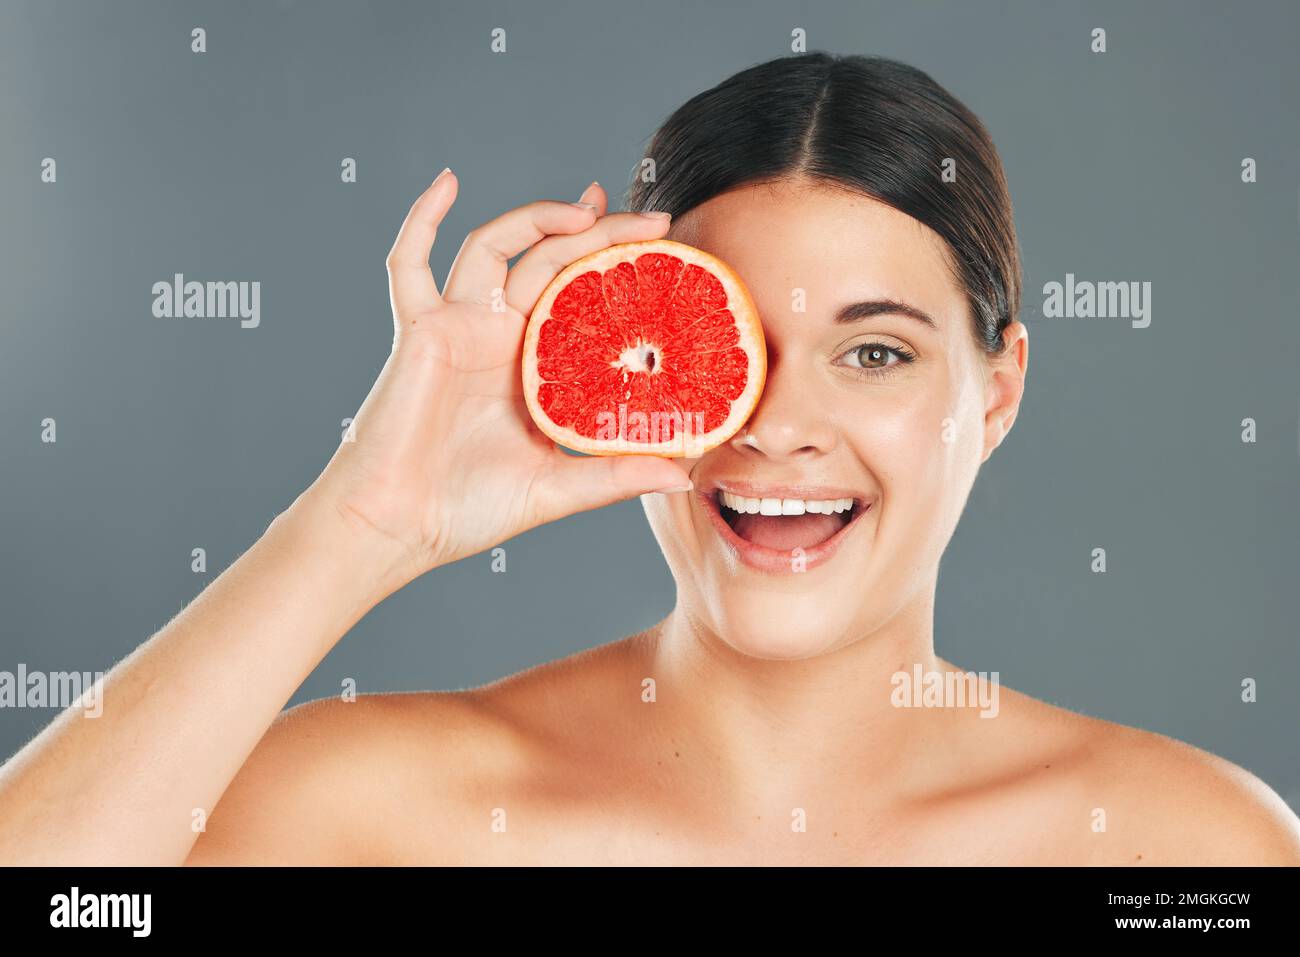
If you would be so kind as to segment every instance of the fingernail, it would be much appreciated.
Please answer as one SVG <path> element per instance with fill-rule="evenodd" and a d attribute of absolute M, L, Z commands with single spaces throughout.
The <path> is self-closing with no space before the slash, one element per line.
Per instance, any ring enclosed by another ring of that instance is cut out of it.
<path fill-rule="evenodd" d="M 570 204 L 580 208 L 591 210 L 596 210 L 597 208 L 595 204 L 580 202 L 575 202 Z"/>
<path fill-rule="evenodd" d="M 679 485 L 655 490 L 656 493 L 662 494 L 684 492 L 689 491 L 693 489 L 693 482 L 688 481 L 685 485 Z"/>
<path fill-rule="evenodd" d="M 450 167 L 444 167 L 442 171 L 434 178 L 433 184 L 435 184 L 443 178 L 450 171 Z"/>
<path fill-rule="evenodd" d="M 671 218 L 671 213 L 664 211 L 643 211 L 638 214 L 649 219 L 665 220 Z"/>

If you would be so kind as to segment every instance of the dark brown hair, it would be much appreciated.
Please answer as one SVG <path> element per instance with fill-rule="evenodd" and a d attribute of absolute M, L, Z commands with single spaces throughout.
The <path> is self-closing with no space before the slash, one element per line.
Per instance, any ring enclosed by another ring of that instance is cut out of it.
<path fill-rule="evenodd" d="M 974 114 L 923 71 L 888 58 L 814 52 L 775 59 L 746 69 L 690 99 L 670 116 L 652 138 L 646 155 L 654 160 L 655 181 L 636 176 L 627 194 L 629 211 L 665 210 L 677 217 L 713 197 L 742 186 L 799 174 L 870 195 L 930 227 L 947 242 L 972 308 L 976 341 L 992 355 L 1003 350 L 1002 332 L 1017 315 L 1021 296 L 1021 263 L 1008 190 L 1001 162 L 990 136 Z M 955 181 L 942 181 L 943 160 L 955 160 Z"/>

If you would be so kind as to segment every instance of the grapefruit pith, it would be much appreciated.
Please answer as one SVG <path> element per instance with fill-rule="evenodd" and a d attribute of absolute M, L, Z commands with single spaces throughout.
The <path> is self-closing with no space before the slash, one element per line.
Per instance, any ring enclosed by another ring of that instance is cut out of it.
<path fill-rule="evenodd" d="M 696 457 L 738 433 L 756 406 L 766 378 L 766 347 L 758 311 L 738 275 L 717 257 L 681 242 L 663 239 L 613 245 L 581 258 L 563 269 L 543 292 L 530 317 L 523 346 L 523 389 L 529 412 L 539 429 L 562 447 L 594 455 L 635 454 Z"/>

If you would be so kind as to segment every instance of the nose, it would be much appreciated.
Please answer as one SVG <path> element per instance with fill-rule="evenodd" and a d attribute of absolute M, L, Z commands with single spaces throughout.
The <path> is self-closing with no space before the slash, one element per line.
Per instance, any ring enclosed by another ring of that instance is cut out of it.
<path fill-rule="evenodd" d="M 836 443 L 836 435 L 829 409 L 825 406 L 819 391 L 810 387 L 807 375 L 800 377 L 798 367 L 769 355 L 767 376 L 761 397 L 745 426 L 730 441 L 732 448 L 741 454 L 777 459 L 823 455 L 831 451 Z"/>

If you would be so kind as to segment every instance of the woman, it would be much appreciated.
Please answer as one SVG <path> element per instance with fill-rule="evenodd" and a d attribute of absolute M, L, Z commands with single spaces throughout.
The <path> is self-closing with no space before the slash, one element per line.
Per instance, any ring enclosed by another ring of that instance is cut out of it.
<path fill-rule="evenodd" d="M 0 772 L 0 859 L 7 863 L 1278 864 L 1300 864 L 1300 822 L 1264 783 L 1230 762 L 1164 737 L 1076 714 L 1003 688 L 990 707 L 900 707 L 899 689 L 910 677 L 961 673 L 932 650 L 937 568 L 980 468 L 1016 421 L 1028 361 L 1015 230 L 999 158 L 980 121 L 925 74 L 890 60 L 812 54 L 776 60 L 744 71 L 682 106 L 652 140 L 653 177 L 637 176 L 627 213 L 607 214 L 607 194 L 595 183 L 573 204 L 545 200 L 515 209 L 470 232 L 441 289 L 427 267 L 437 231 L 459 188 L 445 170 L 413 205 L 388 258 L 395 336 L 391 355 L 344 442 L 321 475 L 197 601 L 110 673 L 103 716 L 91 722 L 66 711 Z M 716 253 L 744 278 L 761 312 L 770 355 L 766 390 L 743 431 L 698 459 L 572 458 L 545 441 L 526 415 L 517 369 L 525 319 L 547 283 L 569 262 L 611 244 L 668 236 Z M 281 708 L 326 653 L 370 607 L 429 569 L 482 551 L 539 524 L 638 494 L 678 586 L 674 611 L 649 630 L 469 691 L 366 696 Z M 854 501 L 852 511 L 791 522 L 729 508 L 735 497 Z M 783 564 L 803 546 L 807 568 Z M 501 288 L 509 310 L 490 307 Z"/>

